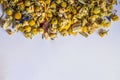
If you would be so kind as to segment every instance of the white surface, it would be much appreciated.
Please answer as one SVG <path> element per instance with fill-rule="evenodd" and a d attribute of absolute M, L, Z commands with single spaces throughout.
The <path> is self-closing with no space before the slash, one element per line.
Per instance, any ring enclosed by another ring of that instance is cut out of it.
<path fill-rule="evenodd" d="M 119 37 L 120 31 L 120 21 L 116 23 L 113 23 L 109 32 L 108 36 L 102 39 L 96 34 L 89 36 L 89 38 L 85 38 L 79 35 L 80 36 L 74 37 L 64 37 L 66 38 L 59 37 L 57 40 L 51 41 L 42 40 L 40 35 L 36 37 L 32 40 L 29 40 L 24 38 L 20 33 L 16 33 L 16 34 L 12 36 L 8 36 L 3 29 L 0 28 L 0 80 L 120 80 L 120 35 Z"/>

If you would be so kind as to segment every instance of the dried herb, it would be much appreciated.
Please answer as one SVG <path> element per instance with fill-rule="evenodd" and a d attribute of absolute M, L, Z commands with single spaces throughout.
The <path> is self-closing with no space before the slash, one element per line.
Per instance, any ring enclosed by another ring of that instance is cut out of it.
<path fill-rule="evenodd" d="M 3 11 L 6 12 L 6 18 L 2 19 L 3 14 L 4 16 L 3 12 L 1 18 L 0 16 L 0 21 L 3 29 L 5 29 L 10 35 L 14 33 L 15 32 L 22 32 L 26 38 L 28 38 L 32 39 L 35 35 L 42 34 L 42 38 L 55 40 L 54 39 L 58 37 L 56 36 L 60 33 L 63 36 L 72 35 L 77 36 L 75 35 L 80 34 L 84 36 L 84 37 L 88 37 L 89 35 L 93 33 L 97 30 L 100 29 L 99 35 L 102 37 L 107 34 L 107 31 L 106 31 L 102 29 L 101 31 L 101 28 L 106 28 L 106 29 L 110 27 L 112 21 L 118 21 L 119 19 L 118 15 L 117 17 L 117 12 L 118 11 L 114 10 L 114 5 L 117 5 L 117 0 L 0 0 L 0 3 L 3 7 Z"/>

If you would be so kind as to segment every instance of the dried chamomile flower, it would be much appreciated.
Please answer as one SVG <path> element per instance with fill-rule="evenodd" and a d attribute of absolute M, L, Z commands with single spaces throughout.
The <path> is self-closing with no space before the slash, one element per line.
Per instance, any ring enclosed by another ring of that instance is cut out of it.
<path fill-rule="evenodd" d="M 101 25 L 105 28 L 109 28 L 111 24 L 111 22 L 105 20 L 103 21 L 102 21 Z"/>
<path fill-rule="evenodd" d="M 31 37 L 33 37 L 31 33 L 27 32 L 25 32 L 24 35 L 26 38 L 31 39 L 33 38 Z"/>
<path fill-rule="evenodd" d="M 10 27 L 11 23 L 12 22 L 8 20 L 10 19 L 5 19 L 7 20 L 3 20 L 2 24 L 2 28 L 6 30 L 7 29 Z"/>
<path fill-rule="evenodd" d="M 56 9 L 57 5 L 56 7 L 56 3 L 53 2 L 53 4 L 52 2 L 50 8 Z"/>
<path fill-rule="evenodd" d="M 35 26 L 36 23 L 35 20 L 30 20 L 29 23 L 30 26 Z"/>
<path fill-rule="evenodd" d="M 18 9 L 21 11 L 24 11 L 25 9 L 25 4 L 22 2 L 21 2 L 16 5 L 18 5 Z"/>
<path fill-rule="evenodd" d="M 61 35 L 63 36 L 67 36 L 68 34 L 67 29 L 66 31 L 65 29 L 61 31 Z"/>
<path fill-rule="evenodd" d="M 56 0 L 56 3 L 59 4 L 63 1 L 61 0 Z"/>
<path fill-rule="evenodd" d="M 29 0 L 25 0 L 25 6 L 30 6 L 31 4 L 31 2 Z"/>
<path fill-rule="evenodd" d="M 75 36 L 79 33 L 76 32 L 73 32 L 71 28 L 69 29 L 68 30 L 68 34 L 74 36 Z"/>
<path fill-rule="evenodd" d="M 11 16 L 13 14 L 13 10 L 11 8 L 7 8 L 6 10 L 6 14 L 9 16 Z"/>
<path fill-rule="evenodd" d="M 88 29 L 85 25 L 83 28 L 82 26 L 82 32 L 87 33 L 88 33 Z"/>
<path fill-rule="evenodd" d="M 111 19 L 114 21 L 118 21 L 119 19 L 119 17 L 117 15 L 113 14 L 112 16 L 111 14 Z"/>
<path fill-rule="evenodd" d="M 14 17 L 16 17 L 14 18 L 18 20 L 22 18 L 22 14 L 20 12 L 16 12 L 18 13 L 15 13 Z"/>
<path fill-rule="evenodd" d="M 3 12 L 0 18 L 0 22 L 2 23 L 1 27 L 9 34 L 11 35 L 13 32 L 13 31 L 18 32 L 18 31 L 24 34 L 25 37 L 31 39 L 36 35 L 41 34 L 42 36 L 42 38 L 55 40 L 54 39 L 58 37 L 56 36 L 60 33 L 63 36 L 73 35 L 74 36 L 80 34 L 85 37 L 88 37 L 89 35 L 94 33 L 94 32 L 102 27 L 103 28 L 109 28 L 111 25 L 112 21 L 117 21 L 119 20 L 119 16 L 117 14 L 117 10 L 114 9 L 114 6 L 117 5 L 117 0 L 74 0 L 0 0 L 0 4 L 2 5 L 2 9 L 6 14 L 5 19 L 3 19 L 1 18 L 5 15 L 4 14 Z M 100 30 L 99 35 L 102 37 L 106 35 L 107 33 L 107 31 L 103 29 L 104 30 Z"/>
<path fill-rule="evenodd" d="M 103 29 L 100 29 L 99 33 L 100 37 L 105 37 L 108 33 L 108 31 Z"/>
<path fill-rule="evenodd" d="M 41 9 L 39 6 L 35 6 L 35 12 L 39 12 Z"/>
<path fill-rule="evenodd" d="M 12 35 L 14 33 L 11 29 L 7 29 L 6 32 L 10 35 Z"/>
<path fill-rule="evenodd" d="M 43 34 L 44 33 L 44 29 L 43 28 L 39 28 L 38 31 L 39 33 Z"/>
<path fill-rule="evenodd" d="M 24 29 L 25 32 L 30 32 L 31 31 L 31 27 L 29 26 L 25 26 Z"/>
<path fill-rule="evenodd" d="M 52 33 L 49 35 L 51 39 L 53 39 L 57 38 L 57 34 L 56 33 Z"/>
<path fill-rule="evenodd" d="M 100 7 L 95 7 L 93 10 L 94 15 L 95 14 L 99 14 L 100 12 Z"/>
<path fill-rule="evenodd" d="M 37 29 L 38 28 L 33 28 L 31 31 L 32 35 L 37 35 L 39 33 Z"/>
<path fill-rule="evenodd" d="M 61 3 L 61 7 L 65 8 L 67 5 L 67 3 L 65 1 Z"/>

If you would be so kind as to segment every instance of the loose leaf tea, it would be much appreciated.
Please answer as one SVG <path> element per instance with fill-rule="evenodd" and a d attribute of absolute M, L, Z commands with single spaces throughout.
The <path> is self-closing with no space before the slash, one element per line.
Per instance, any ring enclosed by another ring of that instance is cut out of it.
<path fill-rule="evenodd" d="M 110 27 L 112 21 L 118 21 L 119 19 L 118 15 L 117 17 L 117 12 L 118 11 L 114 10 L 114 5 L 117 5 L 117 0 L 0 0 L 0 4 L 2 5 L 2 9 L 3 9 L 2 15 L 0 18 L 0 22 L 2 23 L 1 27 L 10 35 L 11 35 L 16 32 L 22 32 L 26 38 L 30 38 L 31 39 L 36 35 L 41 34 L 42 36 L 42 38 L 49 39 L 53 39 L 57 38 L 58 34 L 62 34 L 60 35 L 65 36 L 71 35 L 76 36 L 77 34 L 81 34 L 82 36 L 87 37 L 91 34 L 95 32 L 96 30 L 100 29 L 99 34 L 102 38 L 103 37 L 107 34 L 108 31 L 104 29 L 106 29 Z M 6 14 L 6 16 L 3 20 L 2 16 L 5 14 Z"/>

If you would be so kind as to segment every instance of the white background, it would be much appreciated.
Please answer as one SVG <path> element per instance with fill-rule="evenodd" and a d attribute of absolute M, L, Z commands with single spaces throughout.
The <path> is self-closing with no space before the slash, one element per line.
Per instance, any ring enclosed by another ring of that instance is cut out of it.
<path fill-rule="evenodd" d="M 104 38 L 100 38 L 97 33 L 93 34 L 87 38 L 85 38 L 80 35 L 76 37 L 66 37 L 64 38 L 60 36 L 59 38 L 53 41 L 49 40 L 50 41 L 43 40 L 42 41 L 41 36 L 36 36 L 33 40 L 25 39 L 21 33 L 17 33 L 12 36 L 9 36 L 4 30 L 0 28 L 0 80 L 120 80 L 120 21 L 112 24 L 108 35 Z M 120 5 L 116 8 L 119 9 Z"/>

